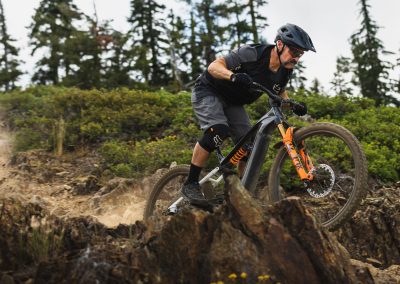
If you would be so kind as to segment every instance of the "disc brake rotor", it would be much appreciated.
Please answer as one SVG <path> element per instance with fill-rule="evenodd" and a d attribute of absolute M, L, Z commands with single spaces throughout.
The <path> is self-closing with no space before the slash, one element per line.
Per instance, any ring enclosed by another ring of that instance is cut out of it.
<path fill-rule="evenodd" d="M 331 192 L 335 182 L 335 175 L 333 170 L 329 165 L 323 164 L 319 164 L 316 168 L 314 174 L 314 178 L 310 183 L 309 188 L 308 186 L 307 191 L 312 197 L 317 198 L 321 198 L 326 196 Z"/>

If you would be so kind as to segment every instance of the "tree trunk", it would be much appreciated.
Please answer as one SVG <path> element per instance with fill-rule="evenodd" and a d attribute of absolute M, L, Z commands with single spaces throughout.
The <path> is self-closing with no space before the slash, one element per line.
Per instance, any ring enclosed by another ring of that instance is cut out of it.
<path fill-rule="evenodd" d="M 65 135 L 65 122 L 63 118 L 61 116 L 58 121 L 57 123 L 56 121 L 56 131 L 55 136 L 56 134 L 55 141 L 56 139 L 56 144 L 55 155 L 59 157 L 63 155 L 63 147 Z"/>

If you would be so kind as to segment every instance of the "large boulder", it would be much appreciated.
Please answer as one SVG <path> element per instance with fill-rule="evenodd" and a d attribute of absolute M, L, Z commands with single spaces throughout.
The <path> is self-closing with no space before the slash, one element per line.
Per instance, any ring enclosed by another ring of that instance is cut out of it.
<path fill-rule="evenodd" d="M 265 208 L 250 196 L 234 175 L 227 178 L 227 203 L 210 212 L 194 208 L 187 208 L 175 216 L 155 219 L 150 219 L 147 223 L 137 222 L 130 226 L 122 225 L 113 229 L 107 228 L 91 218 L 77 218 L 64 220 L 48 217 L 38 202 L 24 205 L 14 200 L 3 201 L 3 212 L 7 212 L 0 220 L 0 228 L 2 232 L 0 245 L 2 270 L 7 272 L 0 275 L 6 281 L 44 283 L 210 283 L 219 281 L 237 283 L 380 283 L 386 279 L 397 279 L 389 273 L 397 273 L 398 267 L 392 267 L 387 270 L 375 270 L 351 260 L 347 251 L 338 243 L 333 235 L 320 227 L 313 217 L 303 206 L 300 199 L 292 198 Z M 28 261 L 17 262 L 22 251 L 29 257 Z M 37 254 L 32 244 L 40 245 L 42 254 Z M 17 246 L 19 254 L 12 252 Z M 20 240 L 32 240 L 21 243 Z"/>
<path fill-rule="evenodd" d="M 377 267 L 384 268 L 396 264 L 400 264 L 400 181 L 396 185 L 389 187 L 382 187 L 371 190 L 361 206 L 356 212 L 351 220 L 335 233 L 339 241 L 349 250 L 351 257 L 366 262 L 370 263 Z"/>

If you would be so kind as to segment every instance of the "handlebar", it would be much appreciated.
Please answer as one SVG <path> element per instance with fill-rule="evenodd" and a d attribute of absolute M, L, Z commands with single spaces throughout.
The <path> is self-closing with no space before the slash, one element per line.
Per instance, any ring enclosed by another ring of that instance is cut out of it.
<path fill-rule="evenodd" d="M 275 94 L 270 90 L 262 85 L 256 82 L 253 82 L 252 84 L 254 88 L 255 88 L 267 94 L 272 100 L 280 105 L 283 103 L 285 104 L 289 104 L 291 107 L 296 106 L 301 106 L 300 104 L 295 101 L 291 99 L 284 99 L 280 97 L 281 96 Z"/>

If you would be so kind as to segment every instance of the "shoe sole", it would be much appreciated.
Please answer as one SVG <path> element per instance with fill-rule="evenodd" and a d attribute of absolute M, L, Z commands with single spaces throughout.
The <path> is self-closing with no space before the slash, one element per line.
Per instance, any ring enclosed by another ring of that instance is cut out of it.
<path fill-rule="evenodd" d="M 192 205 L 204 207 L 209 207 L 210 205 L 210 204 L 207 200 L 203 200 L 191 199 L 182 192 L 181 192 L 183 197 Z"/>

